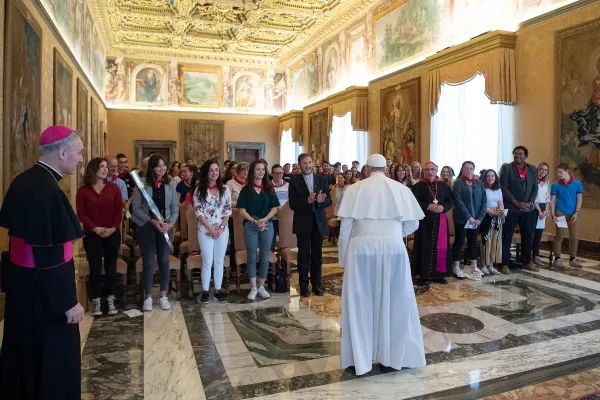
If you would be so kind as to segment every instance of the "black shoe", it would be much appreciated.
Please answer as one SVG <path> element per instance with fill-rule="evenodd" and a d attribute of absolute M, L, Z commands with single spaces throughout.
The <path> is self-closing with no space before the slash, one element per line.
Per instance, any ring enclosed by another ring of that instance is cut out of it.
<path fill-rule="evenodd" d="M 434 280 L 435 283 L 442 284 L 448 284 L 448 281 L 444 278 L 438 278 Z"/>
<path fill-rule="evenodd" d="M 318 296 L 323 296 L 324 294 L 324 290 L 322 286 L 315 286 L 317 287 L 313 287 L 313 293 Z"/>
<path fill-rule="evenodd" d="M 398 370 L 392 367 L 385 366 L 381 364 L 380 365 L 380 371 L 383 373 L 388 373 L 398 371 Z"/>
<path fill-rule="evenodd" d="M 209 292 L 207 291 L 203 291 L 200 297 L 199 302 L 203 304 L 208 304 L 209 302 Z"/>
<path fill-rule="evenodd" d="M 345 369 L 345 370 L 352 374 L 356 375 L 356 370 L 354 366 L 350 366 Z"/>
<path fill-rule="evenodd" d="M 227 299 L 227 293 L 221 290 L 216 292 L 215 292 L 214 296 L 219 303 L 226 303 Z"/>
<path fill-rule="evenodd" d="M 303 297 L 310 297 L 310 292 L 308 288 L 308 287 L 304 288 L 300 288 L 300 295 Z"/>

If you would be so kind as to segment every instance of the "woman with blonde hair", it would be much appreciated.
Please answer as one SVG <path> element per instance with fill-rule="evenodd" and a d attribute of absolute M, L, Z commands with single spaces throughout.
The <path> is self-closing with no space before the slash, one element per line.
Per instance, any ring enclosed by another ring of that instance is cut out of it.
<path fill-rule="evenodd" d="M 419 182 L 422 178 L 423 177 L 422 172 L 422 168 L 421 164 L 417 161 L 416 161 L 412 163 L 411 168 L 412 178 L 411 180 L 413 185 L 414 185 Z"/>
<path fill-rule="evenodd" d="M 540 221 L 545 220 L 550 213 L 550 192 L 549 171 L 549 164 L 545 162 L 541 162 L 537 167 L 538 179 L 538 192 L 534 204 L 536 210 L 538 214 L 538 220 Z M 541 266 L 541 259 L 539 254 L 541 241 L 545 225 L 545 221 L 542 228 L 535 228 L 533 243 L 533 260 L 536 265 Z"/>
<path fill-rule="evenodd" d="M 235 207 L 237 200 L 242 189 L 246 185 L 248 174 L 249 168 L 249 164 L 246 162 L 240 162 L 237 166 L 233 179 L 229 180 L 226 184 L 229 189 L 230 189 L 231 195 L 232 206 Z M 232 175 L 234 172 L 232 169 Z"/>

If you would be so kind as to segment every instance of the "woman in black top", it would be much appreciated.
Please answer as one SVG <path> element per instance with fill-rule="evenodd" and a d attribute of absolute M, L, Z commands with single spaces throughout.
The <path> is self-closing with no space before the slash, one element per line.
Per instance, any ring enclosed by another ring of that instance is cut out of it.
<path fill-rule="evenodd" d="M 257 294 L 264 299 L 270 298 L 270 294 L 265 290 L 264 285 L 268 269 L 270 250 L 273 238 L 273 225 L 271 220 L 276 214 L 280 204 L 266 172 L 267 165 L 261 160 L 253 161 L 249 168 L 248 182 L 242 189 L 238 198 L 236 205 L 244 219 L 244 239 L 246 244 L 248 273 L 252 287 L 248 299 L 254 301 Z M 259 280 L 258 289 L 256 282 L 257 277 L 256 268 L 257 248 L 260 248 L 260 267 L 258 275 Z"/>

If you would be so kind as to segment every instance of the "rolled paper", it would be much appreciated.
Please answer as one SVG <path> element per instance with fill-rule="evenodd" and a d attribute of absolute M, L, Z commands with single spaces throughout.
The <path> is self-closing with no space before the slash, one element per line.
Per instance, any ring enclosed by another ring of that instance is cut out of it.
<path fill-rule="evenodd" d="M 149 206 L 150 210 L 154 215 L 156 219 L 162 223 L 166 222 L 151 197 L 145 189 L 144 183 L 141 180 L 137 172 L 135 171 L 131 171 L 130 174 L 136 185 Z M 168 245 L 171 251 L 174 249 L 171 241 L 169 237 L 168 232 L 165 232 L 164 235 Z"/>

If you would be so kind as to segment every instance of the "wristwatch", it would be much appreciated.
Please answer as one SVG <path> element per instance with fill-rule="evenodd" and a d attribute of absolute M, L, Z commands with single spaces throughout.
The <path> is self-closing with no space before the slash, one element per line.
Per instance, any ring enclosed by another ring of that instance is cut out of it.
<path fill-rule="evenodd" d="M 224 225 L 220 225 L 219 228 L 219 229 L 224 230 L 225 228 L 225 226 Z"/>

